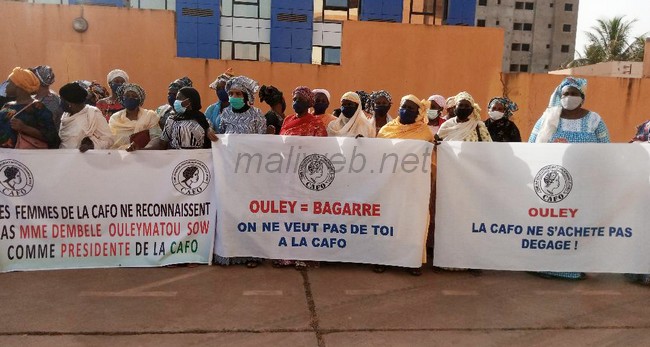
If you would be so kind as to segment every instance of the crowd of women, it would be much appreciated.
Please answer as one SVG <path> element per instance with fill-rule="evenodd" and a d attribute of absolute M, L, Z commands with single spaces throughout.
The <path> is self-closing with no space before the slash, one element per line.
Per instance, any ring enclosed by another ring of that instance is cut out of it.
<path fill-rule="evenodd" d="M 107 81 L 110 91 L 96 82 L 76 81 L 62 85 L 58 94 L 50 89 L 56 78 L 50 66 L 38 66 L 31 68 L 15 67 L 0 90 L 3 106 L 0 112 L 0 146 L 4 148 L 77 148 L 82 152 L 92 149 L 117 149 L 133 150 L 209 148 L 218 139 L 216 134 L 271 134 L 293 136 L 361 137 L 422 140 L 436 143 L 440 141 L 521 142 L 520 131 L 511 119 L 518 108 L 516 103 L 506 97 L 494 97 L 487 103 L 487 119 L 482 119 L 481 108 L 469 93 L 464 91 L 447 98 L 436 94 L 422 100 L 414 95 L 402 96 L 392 116 L 393 96 L 384 90 L 370 92 L 350 91 L 335 100 L 327 90 L 299 86 L 291 92 L 292 110 L 288 111 L 284 93 L 271 85 L 259 86 L 258 82 L 246 76 L 235 76 L 230 69 L 219 76 L 208 86 L 215 92 L 217 101 L 204 109 L 201 97 L 187 76 L 172 81 L 167 90 L 167 103 L 154 111 L 142 108 L 146 95 L 142 87 L 131 82 L 127 73 L 118 69 L 108 72 Z M 528 141 L 536 143 L 562 142 L 566 143 L 609 142 L 609 134 L 606 125 L 597 113 L 584 108 L 586 79 L 567 77 L 552 93 L 547 108 L 536 123 Z M 240 264 L 255 267 L 262 260 L 253 258 L 230 258 L 216 257 L 216 262 L 223 265 Z M 544 277 L 571 279 L 584 279 L 586 274 L 575 272 L 544 272 L 535 274 Z M 648 141 L 649 122 L 638 127 L 634 141 Z M 274 260 L 274 266 L 308 266 L 302 261 Z M 629 275 L 629 279 L 650 285 L 650 275 Z M 254 105 L 257 97 L 271 109 L 265 115 Z M 430 212 L 435 215 L 435 184 L 432 184 Z M 430 225 L 427 245 L 432 248 L 434 224 Z M 414 275 L 421 274 L 421 268 L 407 269 Z M 386 271 L 384 266 L 374 266 L 376 272 Z"/>

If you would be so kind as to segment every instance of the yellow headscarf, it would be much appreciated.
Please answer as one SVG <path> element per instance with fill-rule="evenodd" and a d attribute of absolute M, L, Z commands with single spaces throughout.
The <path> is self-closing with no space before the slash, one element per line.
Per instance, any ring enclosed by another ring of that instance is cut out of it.
<path fill-rule="evenodd" d="M 33 93 L 37 92 L 40 86 L 40 82 L 34 73 L 28 69 L 24 69 L 19 67 L 15 67 L 12 72 L 9 76 L 8 79 L 12 81 L 19 88 L 24 90 L 29 93 Z"/>
<path fill-rule="evenodd" d="M 400 104 L 400 108 L 407 101 L 413 101 L 419 108 L 419 113 L 414 123 L 410 124 L 401 124 L 398 117 L 381 128 L 377 136 L 379 138 L 411 139 L 422 140 L 432 142 L 433 140 L 433 136 L 427 124 L 426 110 L 429 108 L 430 102 L 426 100 L 420 100 L 413 94 L 402 97 Z"/>

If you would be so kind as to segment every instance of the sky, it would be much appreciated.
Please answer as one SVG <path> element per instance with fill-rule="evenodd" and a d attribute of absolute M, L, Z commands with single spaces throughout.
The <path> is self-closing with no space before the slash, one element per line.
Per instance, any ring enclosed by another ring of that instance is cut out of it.
<path fill-rule="evenodd" d="M 635 37 L 647 32 L 650 37 L 650 0 L 580 0 L 579 5 L 576 45 L 576 52 L 582 53 L 587 42 L 584 31 L 590 31 L 591 27 L 595 26 L 598 19 L 624 15 L 627 20 L 637 19 L 637 21 L 633 26 L 632 32 Z"/>

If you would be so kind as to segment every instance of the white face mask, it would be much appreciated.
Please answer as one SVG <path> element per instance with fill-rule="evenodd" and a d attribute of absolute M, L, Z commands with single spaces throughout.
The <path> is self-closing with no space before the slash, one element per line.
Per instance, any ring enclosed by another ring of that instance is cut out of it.
<path fill-rule="evenodd" d="M 583 100 L 581 97 L 577 96 L 564 96 L 562 97 L 561 98 L 561 104 L 564 109 L 569 110 L 574 110 L 580 106 L 582 104 Z"/>
<path fill-rule="evenodd" d="M 437 110 L 430 109 L 428 110 L 427 111 L 427 115 L 428 119 L 433 120 L 435 120 L 439 115 L 439 111 Z"/>
<path fill-rule="evenodd" d="M 498 120 L 502 118 L 504 115 L 504 113 L 503 112 L 495 111 L 490 111 L 489 113 L 489 117 L 494 120 Z"/>

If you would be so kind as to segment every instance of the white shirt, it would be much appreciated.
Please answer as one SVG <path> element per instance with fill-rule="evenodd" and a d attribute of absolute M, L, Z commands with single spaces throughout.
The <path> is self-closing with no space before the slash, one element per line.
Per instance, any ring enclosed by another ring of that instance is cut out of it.
<path fill-rule="evenodd" d="M 89 137 L 92 141 L 94 145 L 94 149 L 109 149 L 113 143 L 113 136 L 106 120 L 100 110 L 92 106 L 87 105 L 80 111 L 72 115 L 67 112 L 62 115 L 59 133 L 61 140 L 60 148 L 65 149 L 76 149 L 80 147 L 81 142 L 85 137 Z"/>

